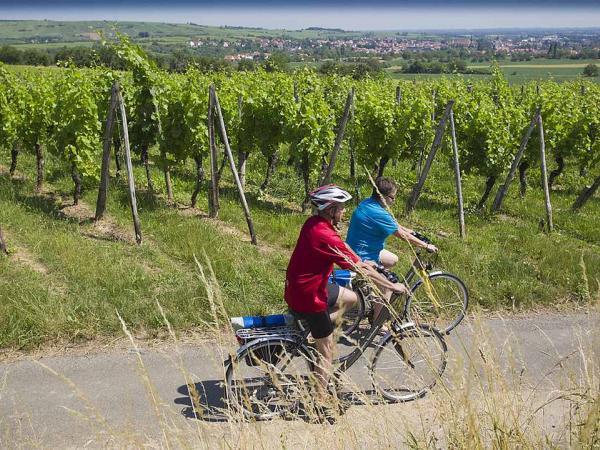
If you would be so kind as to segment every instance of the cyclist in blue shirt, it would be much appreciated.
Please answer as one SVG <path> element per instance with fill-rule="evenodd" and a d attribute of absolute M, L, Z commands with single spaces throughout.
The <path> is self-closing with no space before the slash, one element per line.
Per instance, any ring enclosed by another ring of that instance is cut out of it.
<path fill-rule="evenodd" d="M 372 196 L 362 201 L 353 213 L 351 218 L 346 241 L 350 248 L 364 261 L 371 261 L 382 264 L 385 268 L 392 268 L 398 261 L 398 256 L 384 248 L 385 241 L 391 234 L 408 242 L 413 245 L 425 248 L 431 252 L 437 252 L 437 247 L 426 243 L 412 235 L 413 230 L 398 224 L 392 215 L 386 208 L 391 206 L 395 200 L 397 191 L 397 185 L 393 180 L 383 177 L 378 177 L 375 182 L 377 189 L 373 189 Z M 382 305 L 375 305 L 375 318 L 377 317 Z M 388 300 L 392 291 L 382 290 Z"/>

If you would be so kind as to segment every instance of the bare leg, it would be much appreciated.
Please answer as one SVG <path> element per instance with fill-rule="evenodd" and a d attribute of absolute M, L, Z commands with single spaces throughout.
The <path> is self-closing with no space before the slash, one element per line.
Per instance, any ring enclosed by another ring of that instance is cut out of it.
<path fill-rule="evenodd" d="M 387 269 L 389 269 L 396 265 L 399 259 L 397 255 L 385 249 L 382 249 L 379 255 L 379 262 Z M 374 302 L 374 309 L 373 320 L 375 321 L 378 317 L 384 305 L 383 301 Z M 392 292 L 391 290 L 383 288 L 378 284 L 378 287 L 384 296 L 386 303 L 390 300 Z"/>
<path fill-rule="evenodd" d="M 389 269 L 396 265 L 398 261 L 398 256 L 391 252 L 387 250 L 383 249 L 380 253 L 379 258 L 380 263 L 387 269 Z"/>
<path fill-rule="evenodd" d="M 380 300 L 379 300 L 372 302 L 374 303 L 373 308 L 373 321 L 376 321 L 384 306 L 384 302 Z M 379 290 L 382 292 L 383 296 L 384 296 L 385 304 L 390 300 L 392 292 L 391 290 L 383 288 L 382 287 L 378 285 Z"/>
<path fill-rule="evenodd" d="M 327 393 L 327 386 L 332 369 L 333 353 L 334 342 L 333 333 L 324 338 L 315 339 L 317 351 L 318 351 L 320 356 L 319 361 L 315 368 L 315 373 L 317 380 L 317 392 L 320 398 L 326 397 Z"/>
<path fill-rule="evenodd" d="M 352 290 L 341 287 L 339 293 L 333 312 L 330 315 L 331 321 L 335 323 L 347 310 L 351 309 L 358 299 L 357 294 Z"/>

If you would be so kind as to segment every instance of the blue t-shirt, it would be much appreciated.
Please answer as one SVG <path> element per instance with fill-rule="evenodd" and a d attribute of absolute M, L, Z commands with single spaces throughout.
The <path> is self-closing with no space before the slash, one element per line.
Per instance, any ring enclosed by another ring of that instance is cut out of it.
<path fill-rule="evenodd" d="M 364 260 L 378 261 L 380 252 L 384 247 L 384 243 L 388 236 L 389 236 L 398 230 L 398 225 L 391 214 L 376 200 L 371 197 L 362 201 L 353 213 L 351 218 L 346 242 L 355 253 Z"/>

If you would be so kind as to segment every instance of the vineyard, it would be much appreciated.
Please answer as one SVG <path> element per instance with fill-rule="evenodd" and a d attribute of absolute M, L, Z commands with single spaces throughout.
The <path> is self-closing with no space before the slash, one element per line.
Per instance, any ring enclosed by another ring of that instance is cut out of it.
<path fill-rule="evenodd" d="M 103 147 L 112 148 L 111 169 L 117 182 L 111 189 L 107 209 L 117 223 L 130 231 L 126 216 L 125 157 L 124 127 L 128 130 L 138 191 L 142 232 L 147 229 L 153 244 L 163 239 L 162 250 L 139 249 L 157 260 L 165 259 L 165 252 L 176 252 L 174 267 L 191 262 L 192 254 L 206 250 L 221 269 L 227 297 L 247 296 L 249 305 L 264 310 L 276 308 L 286 256 L 249 251 L 242 269 L 238 257 L 218 255 L 225 249 L 204 224 L 205 242 L 194 235 L 190 224 L 171 212 L 207 207 L 221 228 L 231 226 L 239 232 L 228 240 L 238 240 L 246 232 L 225 150 L 228 146 L 234 152 L 237 176 L 250 205 L 259 241 L 284 250 L 292 247 L 305 214 L 307 193 L 329 178 L 361 197 L 370 194 L 368 175 L 389 175 L 399 180 L 405 199 L 418 178 L 424 179 L 422 203 L 409 207 L 397 200 L 396 215 L 438 236 L 454 270 L 471 282 L 478 302 L 485 307 L 514 307 L 520 304 L 553 303 L 553 299 L 585 301 L 599 289 L 593 275 L 600 272 L 597 189 L 600 185 L 600 85 L 581 81 L 559 84 L 550 81 L 511 87 L 496 66 L 491 81 L 470 82 L 455 78 L 418 82 L 400 82 L 385 78 L 358 80 L 336 76 L 323 77 L 305 68 L 292 74 L 262 71 L 225 74 L 203 73 L 193 68 L 182 74 L 167 73 L 156 67 L 140 48 L 123 39 L 114 48 L 130 70 L 121 73 L 104 68 L 80 69 L 67 64 L 60 70 L 24 69 L 16 72 L 0 67 L 0 163 L 5 161 L 13 181 L 2 178 L 0 232 L 10 250 L 12 237 L 36 232 L 32 224 L 16 225 L 17 210 L 12 203 L 39 197 L 50 188 L 71 194 L 71 205 L 95 203 L 101 174 Z M 33 308 L 34 298 L 61 295 L 51 292 L 31 294 L 29 306 L 16 305 L 20 299 L 3 276 L 0 293 L 14 299 L 3 310 L 22 330 L 11 335 L 5 328 L 0 343 L 7 345 L 69 334 L 65 329 L 39 332 L 40 323 L 19 318 L 19 308 Z M 179 327 L 197 325 L 191 310 L 203 308 L 199 287 L 182 288 L 194 278 L 181 269 L 181 279 L 165 281 L 165 273 L 155 276 L 172 288 L 158 294 L 132 289 L 146 303 L 153 298 L 175 307 L 173 296 L 198 300 L 172 320 Z M 454 161 L 450 127 L 443 128 L 450 107 L 466 201 L 466 239 L 457 238 Z M 81 320 L 94 309 L 95 319 L 81 333 L 87 336 L 116 327 L 109 308 L 98 313 L 92 299 L 72 313 Z M 549 169 L 548 187 L 554 207 L 556 231 L 547 235 L 537 230 L 549 231 L 540 180 L 540 149 L 543 145 Z M 63 279 L 85 277 L 81 264 L 107 264 L 118 255 L 110 252 L 94 263 L 93 249 L 83 246 L 84 255 Z M 127 302 L 128 285 L 141 282 L 126 275 L 122 282 L 90 297 L 114 296 L 114 308 Z M 207 119 L 210 86 L 217 94 L 227 140 Z M 518 172 L 518 185 L 509 189 L 506 204 L 492 203 L 496 189 L 501 188 L 512 164 Z M 111 130 L 105 131 L 115 85 L 121 92 L 125 114 L 117 114 Z M 139 304 L 130 310 L 129 321 L 153 328 L 157 318 L 144 316 Z M 234 271 L 243 269 L 246 282 L 259 279 L 264 286 L 240 286 Z M 484 241 L 494 241 L 494 253 L 480 255 Z M 481 277 L 480 258 L 487 258 L 489 277 Z M 46 216 L 33 220 L 45 229 L 54 227 Z M 0 260 L 0 268 L 20 280 L 16 270 Z M 232 303 L 232 312 L 248 312 L 240 299 Z M 574 269 L 565 271 L 548 267 L 561 260 Z M 90 294 L 87 287 L 68 294 L 79 297 Z M 32 183 L 18 182 L 20 173 L 36 180 Z M 40 201 L 28 200 L 27 215 Z M 513 254 L 502 246 L 510 242 L 515 248 Z M 37 208 L 47 212 L 57 209 L 49 205 Z M 520 276 L 537 281 L 521 283 Z M 522 159 L 514 160 L 521 146 Z M 428 161 L 432 148 L 438 153 Z M 264 291 L 271 299 L 263 302 Z"/>

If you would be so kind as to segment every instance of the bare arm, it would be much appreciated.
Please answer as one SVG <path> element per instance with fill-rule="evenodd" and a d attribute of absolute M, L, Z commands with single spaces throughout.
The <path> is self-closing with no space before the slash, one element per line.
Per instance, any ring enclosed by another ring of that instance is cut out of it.
<path fill-rule="evenodd" d="M 399 224 L 398 225 L 398 230 L 394 234 L 395 236 L 408 242 L 419 247 L 425 248 L 428 251 L 433 252 L 437 252 L 438 250 L 436 246 L 432 244 L 428 244 L 422 241 L 416 237 L 412 234 L 414 231 Z"/>
<path fill-rule="evenodd" d="M 393 283 L 391 282 L 374 268 L 371 262 L 360 261 L 358 264 L 361 269 L 363 269 L 366 274 L 371 280 L 375 282 L 382 287 L 396 292 L 407 292 L 406 286 L 402 283 Z"/>

